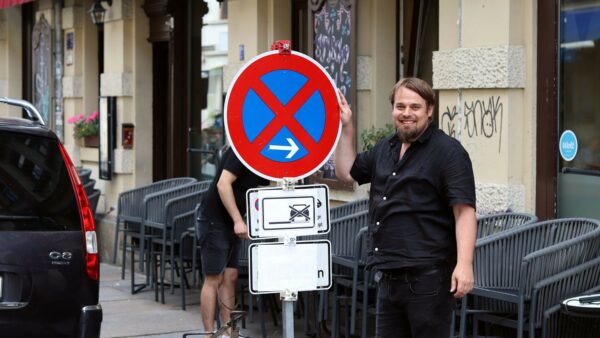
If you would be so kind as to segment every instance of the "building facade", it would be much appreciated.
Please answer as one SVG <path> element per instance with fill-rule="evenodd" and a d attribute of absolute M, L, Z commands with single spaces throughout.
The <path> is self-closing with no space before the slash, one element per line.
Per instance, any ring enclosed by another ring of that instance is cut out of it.
<path fill-rule="evenodd" d="M 357 146 L 361 149 L 370 132 L 391 123 L 390 88 L 402 76 L 418 76 L 430 82 L 439 96 L 434 119 L 438 126 L 464 144 L 474 164 L 479 214 L 508 210 L 532 212 L 542 218 L 581 216 L 600 218 L 600 212 L 593 204 L 600 196 L 600 96 L 595 94 L 600 87 L 600 0 L 521 1 L 405 0 L 229 0 L 223 1 L 113 0 L 110 6 L 104 1 L 105 19 L 101 29 L 93 24 L 87 12 L 93 0 L 40 0 L 15 4 L 0 10 L 0 96 L 24 98 L 37 103 L 78 164 L 92 168 L 104 195 L 99 208 L 108 213 L 121 191 L 165 178 L 179 176 L 210 177 L 214 168 L 209 155 L 223 144 L 223 102 L 229 85 L 238 70 L 252 57 L 269 50 L 275 40 L 291 40 L 293 49 L 311 55 L 324 66 L 350 100 L 357 121 Z M 110 149 L 89 147 L 74 137 L 73 117 L 100 109 L 101 97 L 113 102 L 113 123 L 103 140 L 111 140 Z M 306 181 L 328 183 L 335 201 L 346 201 L 365 196 L 369 187 L 346 186 L 336 180 L 331 162 Z M 0 114 L 16 116 L 21 113 L 0 106 Z M 102 167 L 105 159 L 111 160 L 109 167 Z"/>

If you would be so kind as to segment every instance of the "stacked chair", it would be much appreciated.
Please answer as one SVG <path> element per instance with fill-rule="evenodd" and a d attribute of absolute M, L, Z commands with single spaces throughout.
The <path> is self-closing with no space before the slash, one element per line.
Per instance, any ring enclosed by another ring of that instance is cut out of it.
<path fill-rule="evenodd" d="M 515 227 L 521 226 L 536 222 L 538 220 L 537 216 L 529 213 L 515 212 L 502 212 L 490 214 L 477 216 L 477 242 L 491 235 L 497 234 L 503 231 L 511 229 Z M 453 314 L 450 337 L 456 336 L 456 321 L 455 323 L 456 316 Z"/>
<path fill-rule="evenodd" d="M 542 309 L 543 313 L 541 320 L 541 338 L 596 338 L 600 329 L 600 320 L 595 316 L 574 318 L 563 312 L 561 304 L 563 299 L 559 299 L 560 296 L 571 293 L 565 297 L 581 296 L 600 293 L 600 256 L 592 260 L 560 273 L 537 284 L 532 296 L 532 303 L 537 304 L 539 309 Z"/>
<path fill-rule="evenodd" d="M 159 181 L 140 187 L 121 192 L 118 197 L 116 228 L 114 240 L 113 264 L 116 264 L 117 254 L 117 250 L 119 246 L 119 237 L 121 232 L 126 233 L 132 231 L 139 232 L 139 226 L 142 222 L 143 202 L 145 196 L 160 191 L 182 185 L 190 184 L 197 181 L 191 177 L 183 177 L 181 178 L 175 178 Z M 126 237 L 124 234 L 121 248 L 125 249 L 125 243 Z M 121 277 L 124 278 L 124 272 Z"/>
<path fill-rule="evenodd" d="M 126 255 L 129 251 L 131 254 L 132 293 L 139 291 L 144 285 L 136 286 L 134 282 L 134 267 L 135 255 L 138 254 L 140 261 L 150 263 L 149 259 L 144 260 L 141 254 L 141 250 L 144 236 L 141 230 L 145 215 L 146 205 L 145 201 L 149 197 L 174 188 L 190 185 L 198 181 L 194 178 L 190 177 L 184 177 L 180 178 L 175 178 L 159 181 L 140 187 L 124 191 L 118 195 L 116 227 L 114 240 L 113 263 L 116 263 L 117 251 L 120 246 L 122 251 L 122 274 L 121 279 L 125 278 Z M 121 245 L 119 245 L 119 236 L 122 235 Z M 148 284 L 150 275 L 147 273 L 147 282 Z"/>
<path fill-rule="evenodd" d="M 278 322 L 277 318 L 279 309 L 274 294 L 262 294 L 254 296 L 248 292 L 249 286 L 250 273 L 249 264 L 249 245 L 256 242 L 245 239 L 242 241 L 242 247 L 240 251 L 239 269 L 238 288 L 238 299 L 240 300 L 242 309 L 246 308 L 244 295 L 247 291 L 248 298 L 247 296 L 248 302 L 247 306 L 248 310 L 248 319 L 253 321 L 254 309 L 253 299 L 255 298 L 257 303 L 258 316 L 260 321 L 262 337 L 266 338 L 267 336 L 265 316 L 264 317 L 265 310 L 270 310 L 272 321 L 276 327 Z M 242 327 L 245 327 L 245 322 L 244 320 Z"/>
<path fill-rule="evenodd" d="M 180 238 L 179 269 L 184 284 L 187 284 L 186 269 L 184 263 L 191 262 L 191 267 L 190 271 L 192 276 L 192 285 L 196 285 L 195 280 L 197 272 L 201 266 L 199 255 L 201 247 L 197 242 L 197 237 L 195 231 L 195 227 L 190 227 L 180 234 Z M 238 289 L 237 299 L 240 300 L 242 309 L 246 307 L 244 293 L 247 292 L 248 281 L 248 267 L 249 261 L 248 250 L 252 241 L 246 239 L 242 241 L 242 246 L 240 252 L 239 266 Z M 267 338 L 266 323 L 264 315 L 266 305 L 271 312 L 273 324 L 277 326 L 277 315 L 278 307 L 276 303 L 274 295 L 257 295 L 258 314 L 261 325 L 262 338 Z M 254 308 L 252 295 L 248 295 L 249 304 L 247 305 L 248 309 L 248 319 L 252 321 Z M 182 309 L 186 310 L 186 287 L 189 285 L 182 285 L 181 301 Z M 194 225 L 200 217 L 200 204 L 197 204 L 191 215 L 194 220 Z M 181 217 L 188 217 L 188 214 L 182 214 Z M 245 328 L 245 319 L 241 325 Z M 219 317 L 217 316 L 217 322 L 219 326 Z M 185 224 L 190 225 L 186 221 Z"/>
<path fill-rule="evenodd" d="M 200 181 L 171 188 L 152 193 L 144 197 L 142 205 L 142 220 L 139 227 L 139 233 L 135 234 L 139 237 L 138 253 L 140 270 L 144 270 L 144 265 L 149 270 L 146 276 L 146 283 L 135 284 L 135 255 L 132 249 L 130 261 L 131 263 L 131 286 L 132 294 L 148 286 L 150 277 L 152 277 L 152 283 L 157 289 L 157 276 L 156 269 L 150 270 L 150 267 L 156 268 L 160 262 L 161 268 L 161 273 L 164 282 L 164 261 L 167 255 L 161 256 L 163 261 L 157 260 L 155 253 L 162 252 L 162 249 L 156 247 L 161 238 L 165 238 L 170 231 L 170 226 L 174 225 L 174 218 L 181 214 L 194 210 L 194 206 L 199 202 L 201 195 L 193 195 L 196 193 L 202 193 L 206 191 L 212 181 Z M 127 260 L 124 254 L 123 261 Z M 164 289 L 162 293 L 164 298 Z"/>
<path fill-rule="evenodd" d="M 150 247 L 145 249 L 150 250 L 151 264 L 153 268 L 153 282 L 157 299 L 159 286 L 161 291 L 161 302 L 164 303 L 165 270 L 168 263 L 170 267 L 171 292 L 173 293 L 176 267 L 176 253 L 180 244 L 181 234 L 194 224 L 193 213 L 196 205 L 200 202 L 211 181 L 205 181 L 178 188 L 174 188 L 147 198 L 144 219 L 141 228 L 143 239 L 142 243 L 148 243 Z M 160 265 L 160 274 L 156 274 L 156 270 Z M 144 250 L 140 253 L 144 257 Z"/>
<path fill-rule="evenodd" d="M 368 199 L 361 199 L 332 208 L 330 213 L 331 217 L 331 230 L 328 238 L 332 243 L 332 258 L 334 273 L 333 295 L 334 301 L 333 308 L 332 337 L 338 337 L 340 333 L 339 313 L 343 302 L 350 303 L 346 307 L 346 313 L 345 336 L 357 336 L 357 314 L 361 314 L 360 337 L 367 337 L 367 330 L 368 308 L 375 304 L 375 296 L 370 300 L 369 295 L 375 293 L 376 287 L 370 272 L 365 270 L 367 255 L 366 243 L 368 223 Z M 478 217 L 477 223 L 478 233 L 478 242 L 484 238 L 497 235 L 508 230 L 528 225 L 537 221 L 537 217 L 527 213 L 507 212 Z M 362 301 L 359 310 L 358 301 Z"/>
<path fill-rule="evenodd" d="M 369 304 L 369 293 L 373 293 L 375 286 L 371 277 L 371 273 L 365 269 L 367 256 L 366 240 L 368 221 L 368 210 L 363 210 L 356 213 L 341 217 L 331 222 L 332 261 L 334 274 L 333 289 L 334 302 L 333 306 L 332 337 L 337 338 L 339 334 L 340 323 L 339 318 L 339 311 L 342 307 L 342 302 L 350 303 L 349 308 L 346 304 L 345 319 L 345 336 L 356 335 L 356 316 L 358 308 L 359 292 L 362 297 L 361 316 L 361 338 L 367 338 L 367 312 Z M 340 291 L 346 291 L 345 295 L 340 295 Z"/>
<path fill-rule="evenodd" d="M 557 305 L 565 298 L 598 288 L 598 258 L 600 254 L 600 221 L 592 219 L 578 218 L 564 218 L 527 224 L 492 234 L 477 241 L 474 260 L 475 286 L 469 297 L 463 297 L 461 311 L 460 337 L 466 337 L 467 315 L 471 316 L 473 327 L 472 332 L 474 337 L 479 334 L 479 322 L 485 322 L 516 329 L 518 338 L 522 338 L 527 330 L 531 338 L 535 337 L 543 328 L 557 311 Z"/>
<path fill-rule="evenodd" d="M 477 239 L 481 239 L 510 229 L 514 227 L 520 226 L 536 222 L 538 219 L 535 215 L 527 213 L 515 212 L 506 212 L 502 213 L 498 213 L 480 216 L 477 219 Z"/>
<path fill-rule="evenodd" d="M 366 337 L 367 308 L 369 300 L 368 295 L 369 290 L 373 290 L 373 285 L 370 281 L 370 275 L 364 269 L 366 258 L 366 248 L 364 244 L 368 222 L 368 197 L 335 206 L 330 209 L 330 231 L 326 238 L 331 242 L 332 254 L 333 291 L 332 337 L 339 337 L 340 318 L 339 311 L 342 306 L 350 312 L 346 317 L 346 334 L 356 334 L 356 317 L 358 306 L 359 296 L 363 296 L 361 309 L 362 319 L 361 336 Z M 327 332 L 326 324 L 328 311 L 328 301 L 329 297 L 328 290 L 319 291 L 316 321 Z M 301 239 L 322 239 L 323 237 L 305 236 Z M 308 315 L 308 304 L 305 304 L 305 315 Z M 316 327 L 316 334 L 320 337 L 320 328 Z M 305 322 L 306 329 L 308 333 L 308 323 Z M 309 319 L 305 316 L 305 321 Z"/>
<path fill-rule="evenodd" d="M 183 281 L 181 289 L 181 302 L 182 310 L 186 310 L 186 288 L 190 286 L 187 280 L 187 271 L 190 271 L 192 277 L 191 286 L 196 286 L 196 276 L 200 273 L 201 275 L 200 247 L 197 241 L 196 230 L 195 224 L 200 218 L 201 205 L 200 203 L 196 205 L 192 214 L 193 220 L 193 226 L 190 227 L 180 235 L 180 244 L 179 263 L 180 275 Z M 186 270 L 185 263 L 189 263 L 190 268 Z"/>

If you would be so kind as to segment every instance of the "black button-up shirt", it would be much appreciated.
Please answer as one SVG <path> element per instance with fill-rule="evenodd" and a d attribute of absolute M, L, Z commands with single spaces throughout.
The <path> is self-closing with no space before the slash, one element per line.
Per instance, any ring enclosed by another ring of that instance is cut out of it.
<path fill-rule="evenodd" d="M 457 140 L 446 135 L 431 123 L 426 130 L 406 151 L 400 160 L 401 143 L 396 134 L 376 144 L 371 150 L 358 154 L 351 170 L 352 177 L 360 184 L 371 182 L 369 216 L 370 222 L 368 234 L 368 267 L 382 270 L 409 267 L 421 267 L 446 263 L 451 264 L 456 261 L 455 221 L 452 206 L 458 204 L 467 204 L 475 207 L 475 185 L 471 161 L 467 152 Z"/>

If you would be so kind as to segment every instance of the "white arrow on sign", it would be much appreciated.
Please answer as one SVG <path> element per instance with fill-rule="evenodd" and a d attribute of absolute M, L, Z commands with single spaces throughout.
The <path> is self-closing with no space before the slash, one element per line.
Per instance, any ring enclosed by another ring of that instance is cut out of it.
<path fill-rule="evenodd" d="M 294 156 L 294 155 L 299 149 L 299 148 L 294 141 L 290 138 L 286 138 L 289 144 L 289 146 L 281 145 L 269 145 L 269 149 L 272 150 L 278 150 L 289 151 L 288 155 L 285 157 L 288 159 Z"/>

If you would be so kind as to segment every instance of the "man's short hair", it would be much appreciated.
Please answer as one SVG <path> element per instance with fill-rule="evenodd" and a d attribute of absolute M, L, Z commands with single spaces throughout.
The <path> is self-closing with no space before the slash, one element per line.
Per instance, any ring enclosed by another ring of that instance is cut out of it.
<path fill-rule="evenodd" d="M 425 100 L 428 106 L 435 106 L 435 94 L 431 86 L 425 81 L 421 79 L 414 77 L 407 77 L 400 80 L 395 84 L 389 96 L 392 107 L 394 104 L 394 98 L 396 93 L 399 89 L 403 87 L 411 90 L 415 92 Z"/>

